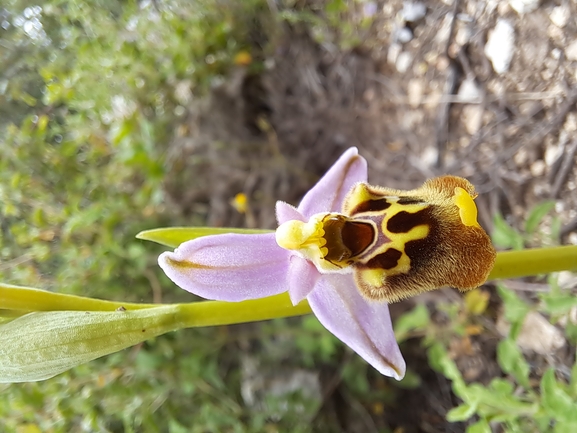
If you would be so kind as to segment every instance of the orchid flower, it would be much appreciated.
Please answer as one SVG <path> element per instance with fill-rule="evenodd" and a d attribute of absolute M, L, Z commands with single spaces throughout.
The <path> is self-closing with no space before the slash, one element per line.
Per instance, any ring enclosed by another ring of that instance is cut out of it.
<path fill-rule="evenodd" d="M 405 364 L 394 337 L 386 301 L 392 302 L 446 285 L 465 291 L 473 289 L 488 279 L 515 278 L 567 270 L 577 272 L 577 245 L 495 253 L 489 237 L 477 222 L 474 187 L 463 178 L 444 176 L 426 181 L 421 187 L 410 191 L 402 191 L 366 184 L 366 161 L 351 147 L 307 195 L 297 208 L 277 202 L 278 229 L 273 234 L 231 234 L 238 229 L 176 228 L 154 229 L 139 233 L 137 237 L 173 247 L 184 241 L 174 253 L 163 253 L 159 259 L 160 265 L 175 283 L 194 294 L 217 301 L 162 305 L 107 301 L 0 284 L 0 383 L 23 382 L 47 379 L 80 364 L 171 331 L 193 327 L 222 325 L 315 313 L 322 324 L 383 374 L 401 379 L 405 372 Z"/>
<path fill-rule="evenodd" d="M 387 303 L 367 299 L 361 295 L 355 283 L 352 273 L 333 272 L 317 267 L 312 259 L 295 249 L 285 249 L 278 244 L 274 233 L 261 234 L 227 234 L 207 236 L 185 242 L 173 252 L 165 252 L 159 258 L 159 264 L 170 279 L 183 289 L 206 299 L 235 302 L 265 297 L 288 292 L 294 306 L 305 299 L 323 326 L 350 347 L 381 373 L 399 380 L 404 376 L 406 367 L 394 335 Z M 357 148 L 349 148 L 305 196 L 297 208 L 280 201 L 276 205 L 277 220 L 281 228 L 292 221 L 307 222 L 317 214 L 340 212 L 346 195 L 358 182 L 367 182 L 367 164 L 365 159 L 358 154 Z"/>

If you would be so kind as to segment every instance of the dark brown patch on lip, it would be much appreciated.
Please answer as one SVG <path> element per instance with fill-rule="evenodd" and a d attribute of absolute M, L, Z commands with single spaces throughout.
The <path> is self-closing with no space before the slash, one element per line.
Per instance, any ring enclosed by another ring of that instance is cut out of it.
<path fill-rule="evenodd" d="M 425 201 L 419 198 L 413 197 L 399 197 L 399 199 L 396 204 L 404 205 L 421 204 L 425 203 Z"/>
<path fill-rule="evenodd" d="M 361 203 L 356 206 L 351 213 L 352 216 L 359 213 L 368 212 L 373 212 L 382 211 L 388 209 L 392 204 L 385 198 L 382 199 L 368 200 Z"/>
<path fill-rule="evenodd" d="M 373 244 L 376 236 L 375 229 L 372 224 L 366 222 L 352 221 L 341 215 L 331 215 L 323 219 L 323 229 L 325 233 L 323 237 L 326 242 L 327 253 L 323 258 L 334 264 L 350 259 L 360 254 Z"/>
<path fill-rule="evenodd" d="M 359 222 L 355 222 L 347 221 L 342 230 L 342 239 L 344 244 L 351 252 L 352 257 L 358 256 L 360 254 L 365 250 L 374 242 L 375 236 L 375 229 L 371 224 Z"/>
<path fill-rule="evenodd" d="M 402 252 L 394 248 L 389 248 L 383 253 L 379 254 L 370 260 L 364 265 L 362 265 L 363 268 L 376 269 L 383 269 L 388 270 L 393 269 L 397 266 L 398 262 L 402 255 Z"/>
<path fill-rule="evenodd" d="M 327 249 L 327 253 L 323 258 L 333 263 L 349 259 L 351 256 L 351 252 L 349 248 L 344 245 L 342 238 L 342 232 L 345 222 L 345 218 L 341 215 L 331 215 L 324 218 L 323 221 L 324 238 L 326 242 L 325 246 Z"/>
<path fill-rule="evenodd" d="M 407 233 L 414 228 L 420 225 L 428 225 L 430 220 L 429 214 L 426 208 L 414 213 L 411 213 L 404 211 L 399 212 L 388 220 L 387 225 L 387 230 L 392 233 Z"/>
<path fill-rule="evenodd" d="M 415 226 L 408 228 L 408 230 L 419 225 L 426 224 L 429 228 L 429 233 L 422 239 L 416 239 L 406 242 L 404 249 L 405 254 L 409 257 L 411 264 L 410 273 L 414 274 L 421 272 L 437 260 L 439 248 L 442 249 L 443 239 L 439 231 L 438 217 L 433 216 L 432 213 L 435 208 L 434 206 L 429 206 L 424 209 L 412 215 L 414 216 L 412 223 Z"/>

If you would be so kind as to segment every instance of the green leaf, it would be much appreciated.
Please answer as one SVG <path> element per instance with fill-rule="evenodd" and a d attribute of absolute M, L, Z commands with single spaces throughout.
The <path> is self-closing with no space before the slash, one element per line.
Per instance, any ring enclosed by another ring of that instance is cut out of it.
<path fill-rule="evenodd" d="M 457 422 L 464 421 L 468 419 L 475 414 L 477 407 L 476 405 L 471 405 L 466 403 L 452 409 L 448 412 L 446 417 L 447 421 L 452 422 Z"/>
<path fill-rule="evenodd" d="M 441 343 L 435 342 L 429 348 L 427 354 L 428 354 L 429 364 L 435 370 L 440 372 L 453 381 L 453 390 L 455 394 L 465 400 L 465 396 L 468 388 L 463 379 L 461 374 L 454 361 L 449 356 L 446 350 Z"/>
<path fill-rule="evenodd" d="M 186 241 L 209 235 L 213 235 L 233 233 L 244 234 L 256 234 L 271 233 L 271 230 L 252 229 L 232 228 L 191 227 L 172 227 L 168 228 L 160 228 L 143 231 L 137 234 L 135 238 L 155 242 L 170 247 L 176 248 L 182 243 Z"/>
<path fill-rule="evenodd" d="M 25 315 L 0 326 L 0 383 L 27 382 L 47 379 L 78 365 L 134 345 L 153 337 L 182 328 L 178 306 L 163 306 L 140 310 L 104 312 L 72 311 L 36 312 Z"/>
<path fill-rule="evenodd" d="M 497 360 L 503 371 L 514 376 L 518 383 L 524 387 L 529 389 L 529 366 L 523 356 L 519 348 L 513 339 L 507 338 L 498 343 L 497 350 Z"/>
<path fill-rule="evenodd" d="M 540 296 L 544 308 L 546 312 L 552 315 L 556 316 L 565 314 L 569 312 L 573 307 L 577 306 L 577 296 L 576 296 L 569 292 L 563 291 L 558 292 L 544 293 Z"/>
<path fill-rule="evenodd" d="M 444 373 L 443 367 L 446 359 L 448 358 L 448 354 L 442 344 L 438 342 L 434 342 L 428 350 L 427 354 L 428 354 L 429 363 L 432 368 L 438 372 Z"/>
<path fill-rule="evenodd" d="M 538 412 L 533 416 L 533 420 L 535 423 L 537 427 L 537 431 L 543 432 L 547 432 L 550 431 L 550 425 L 552 425 L 552 421 L 550 416 L 545 413 L 544 409 L 541 406 Z"/>
<path fill-rule="evenodd" d="M 348 9 L 346 2 L 343 0 L 330 0 L 327 4 L 325 8 L 325 11 L 330 14 L 334 14 L 344 12 L 346 12 Z"/>
<path fill-rule="evenodd" d="M 577 422 L 558 421 L 555 423 L 554 430 L 553 428 L 554 433 L 575 433 L 577 430 Z"/>
<path fill-rule="evenodd" d="M 429 313 L 426 306 L 423 304 L 418 304 L 414 309 L 404 314 L 397 319 L 394 326 L 395 334 L 398 342 L 401 342 L 407 339 L 412 331 L 417 330 L 425 330 L 430 323 Z"/>
<path fill-rule="evenodd" d="M 467 427 L 466 432 L 467 433 L 491 433 L 492 431 L 486 419 L 482 419 L 477 422 Z"/>
<path fill-rule="evenodd" d="M 500 420 L 497 422 L 506 422 L 506 425 L 503 431 L 509 433 L 527 433 L 528 429 L 524 426 L 521 419 L 519 418 L 514 418 L 512 419 Z M 497 421 L 496 419 L 492 419 L 492 421 Z"/>
<path fill-rule="evenodd" d="M 550 211 L 554 209 L 555 205 L 555 201 L 545 201 L 535 206 L 531 211 L 526 220 L 525 225 L 525 230 L 527 234 L 533 234 L 542 220 Z"/>
<path fill-rule="evenodd" d="M 566 337 L 574 346 L 577 342 L 577 324 L 570 321 L 566 324 L 565 331 Z"/>
<path fill-rule="evenodd" d="M 533 416 L 538 410 L 537 403 L 524 401 L 522 396 L 518 396 L 511 394 L 500 394 L 493 392 L 486 388 L 484 393 L 476 393 L 483 398 L 479 400 L 478 414 L 486 417 L 494 421 L 513 421 L 522 416 Z"/>
<path fill-rule="evenodd" d="M 508 289 L 504 286 L 500 284 L 497 284 L 497 290 L 503 301 L 504 309 L 504 315 L 506 320 L 511 323 L 512 327 L 510 334 L 511 338 L 516 338 L 526 316 L 530 309 L 529 305 L 519 298 L 516 293 Z"/>
<path fill-rule="evenodd" d="M 523 236 L 507 223 L 500 214 L 495 214 L 492 236 L 493 243 L 500 248 L 505 248 L 522 249 L 524 245 L 524 241 Z"/>
<path fill-rule="evenodd" d="M 569 395 L 559 384 L 556 380 L 554 369 L 550 368 L 544 374 L 541 381 L 541 388 L 542 404 L 548 414 L 555 418 L 556 420 L 569 423 L 577 423 L 577 402 L 572 399 Z"/>
<path fill-rule="evenodd" d="M 505 379 L 499 378 L 495 378 L 490 382 L 489 387 L 491 388 L 498 394 L 507 395 L 511 395 L 514 390 L 513 384 L 509 381 Z"/>
<path fill-rule="evenodd" d="M 550 227 L 550 238 L 555 244 L 559 243 L 559 240 L 561 236 L 562 222 L 561 218 L 559 216 L 555 215 L 552 219 Z"/>
<path fill-rule="evenodd" d="M 0 304 L 4 309 L 13 310 L 16 315 L 20 312 L 43 311 L 69 310 L 82 311 L 113 311 L 121 307 L 128 309 L 126 310 L 141 309 L 157 306 L 154 304 L 139 304 L 115 302 L 52 292 L 31 288 L 4 284 L 0 283 Z"/>

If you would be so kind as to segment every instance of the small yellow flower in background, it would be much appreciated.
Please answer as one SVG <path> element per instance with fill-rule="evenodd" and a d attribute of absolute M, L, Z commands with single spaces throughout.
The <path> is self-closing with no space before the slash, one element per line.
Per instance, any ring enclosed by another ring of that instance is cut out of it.
<path fill-rule="evenodd" d="M 244 50 L 239 52 L 235 55 L 233 62 L 237 65 L 243 66 L 247 66 L 251 64 L 252 62 L 252 58 L 251 54 L 247 51 Z"/>
<path fill-rule="evenodd" d="M 231 201 L 230 203 L 239 213 L 244 214 L 246 213 L 248 205 L 248 200 L 247 196 L 243 193 L 239 193 L 235 195 L 235 196 Z"/>
<path fill-rule="evenodd" d="M 481 315 L 487 309 L 489 301 L 490 296 L 489 292 L 480 289 L 476 289 L 466 293 L 464 297 L 465 306 L 467 311 L 473 315 Z"/>

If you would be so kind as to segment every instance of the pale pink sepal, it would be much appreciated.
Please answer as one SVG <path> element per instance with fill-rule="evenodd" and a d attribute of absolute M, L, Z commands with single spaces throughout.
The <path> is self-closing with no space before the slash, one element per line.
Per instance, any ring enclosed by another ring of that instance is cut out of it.
<path fill-rule="evenodd" d="M 275 233 L 269 234 L 228 234 L 207 236 L 183 243 L 173 252 L 165 252 L 159 258 L 159 264 L 169 278 L 180 287 L 196 295 L 213 300 L 233 301 L 233 302 L 270 296 L 289 290 L 287 279 L 289 264 L 289 252 L 279 247 L 274 240 Z"/>
<path fill-rule="evenodd" d="M 306 220 L 300 212 L 293 206 L 285 202 L 281 201 L 277 201 L 275 209 L 277 221 L 279 225 L 280 225 L 288 221 L 295 220 L 299 221 L 306 222 Z"/>
<path fill-rule="evenodd" d="M 327 212 L 340 212 L 342 204 L 346 195 L 355 183 L 367 181 L 367 162 L 362 156 L 358 155 L 358 151 L 356 147 L 351 147 L 337 160 L 329 170 L 303 198 L 298 207 L 299 212 L 307 219 L 316 213 Z"/>
<path fill-rule="evenodd" d="M 350 347 L 381 373 L 399 380 L 405 375 L 406 365 L 395 338 L 387 304 L 379 302 L 369 302 L 362 297 L 355 286 L 352 275 L 323 275 L 307 299 L 314 313 L 322 324 L 337 337 Z"/>

